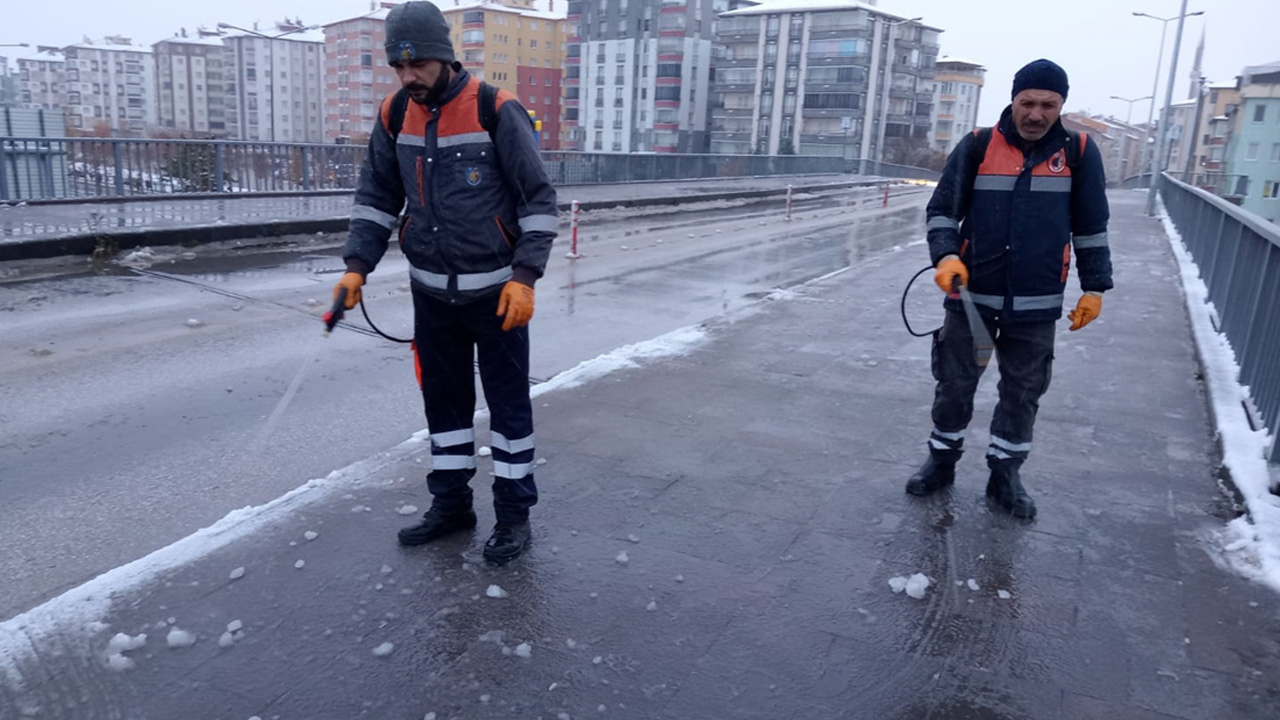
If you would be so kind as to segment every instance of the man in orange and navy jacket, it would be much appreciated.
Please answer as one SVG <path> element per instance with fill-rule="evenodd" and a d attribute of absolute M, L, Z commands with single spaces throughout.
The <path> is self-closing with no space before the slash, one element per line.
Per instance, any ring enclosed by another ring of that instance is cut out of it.
<path fill-rule="evenodd" d="M 334 290 L 348 289 L 347 309 L 358 304 L 361 286 L 385 253 L 397 215 L 407 206 L 398 242 L 409 263 L 415 315 L 415 353 L 430 433 L 433 467 L 426 480 L 434 502 L 419 524 L 402 529 L 397 537 L 402 545 L 421 545 L 477 525 L 469 483 L 476 471 L 473 419 L 475 408 L 474 356 L 490 411 L 496 526 L 483 551 L 488 561 L 501 564 L 519 555 L 529 542 L 529 509 L 538 501 L 534 477 L 534 438 L 529 383 L 529 322 L 533 315 L 536 280 L 542 276 L 558 226 L 556 194 L 545 172 L 526 111 L 510 93 L 485 85 L 456 62 L 447 21 L 434 3 L 415 1 L 394 6 L 386 20 L 386 55 L 404 87 L 384 101 L 373 129 L 352 212 L 349 237 L 343 254 L 348 270 Z"/>
<path fill-rule="evenodd" d="M 952 484 L 973 410 L 973 399 L 983 368 L 976 360 L 974 340 L 956 286 L 965 286 L 997 350 L 1000 370 L 999 400 L 993 414 L 987 458 L 990 471 L 986 494 L 999 508 L 1019 518 L 1033 519 L 1037 508 L 1021 482 L 1020 469 L 1031 448 L 1033 427 L 1040 399 L 1050 383 L 1056 320 L 1061 319 L 1071 257 L 1074 250 L 1082 295 L 1069 317 L 1074 332 L 1099 317 L 1103 292 L 1112 288 L 1112 270 L 1107 235 L 1109 212 L 1102 156 L 1093 140 L 1067 131 L 1058 119 L 1069 88 L 1065 70 L 1043 58 L 1026 65 L 1015 76 L 1011 102 L 996 127 L 966 136 L 955 148 L 927 208 L 928 243 L 937 283 L 947 295 L 945 322 L 934 338 L 932 369 L 936 383 L 928 461 L 907 483 L 906 492 L 922 497 Z"/>

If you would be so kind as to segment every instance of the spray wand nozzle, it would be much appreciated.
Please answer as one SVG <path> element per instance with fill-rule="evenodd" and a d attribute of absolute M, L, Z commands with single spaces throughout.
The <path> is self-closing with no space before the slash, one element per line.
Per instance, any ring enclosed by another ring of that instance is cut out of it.
<path fill-rule="evenodd" d="M 335 326 L 343 317 L 345 309 L 345 302 L 348 295 L 348 288 L 344 287 L 339 287 L 332 308 L 325 314 L 323 318 L 325 325 L 325 337 L 328 337 Z"/>

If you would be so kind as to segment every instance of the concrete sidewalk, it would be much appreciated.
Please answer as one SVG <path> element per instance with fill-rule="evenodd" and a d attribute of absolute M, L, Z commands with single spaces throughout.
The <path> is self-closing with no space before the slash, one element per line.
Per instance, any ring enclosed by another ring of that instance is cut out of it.
<path fill-rule="evenodd" d="M 159 198 L 108 202 L 0 205 L 0 261 L 90 253 L 105 240 L 113 251 L 148 245 L 198 244 L 226 240 L 323 232 L 346 232 L 352 201 L 351 193 L 300 196 L 230 196 L 170 199 Z M 838 175 L 810 175 L 569 186 L 557 187 L 561 211 L 567 211 L 576 199 L 584 210 L 618 206 L 670 205 L 699 200 L 750 198 L 777 195 L 793 184 L 797 191 L 880 184 L 886 179 L 870 176 Z"/>
<path fill-rule="evenodd" d="M 1041 515 L 1029 525 L 989 511 L 983 500 L 985 430 L 994 401 L 995 369 L 983 381 L 967 456 L 954 491 L 922 501 L 903 494 L 904 480 L 923 457 L 931 397 L 928 342 L 903 333 L 896 308 L 903 283 L 926 261 L 919 245 L 880 257 L 709 327 L 688 354 L 645 360 L 577 386 L 554 389 L 536 400 L 542 501 L 535 511 L 535 544 L 526 558 L 499 570 L 478 563 L 491 512 L 480 481 L 481 528 L 475 534 L 408 551 L 395 546 L 394 531 L 411 520 L 396 509 L 430 502 L 421 483 L 429 447 L 416 441 L 337 473 L 264 514 L 201 539 L 211 550 L 181 563 L 188 546 L 154 557 L 0 626 L 0 716 L 47 718 L 568 718 L 1165 719 L 1272 718 L 1280 704 L 1280 614 L 1274 594 L 1215 568 L 1204 535 L 1228 516 L 1214 478 L 1214 450 L 1172 257 L 1158 222 L 1141 216 L 1141 196 L 1112 195 L 1116 283 L 1099 320 L 1078 334 L 1061 329 L 1053 385 L 1044 399 L 1026 479 Z M 145 647 L 124 653 L 137 667 L 117 673 L 103 669 L 108 639 L 116 632 L 149 635 Z M 888 579 L 920 572 L 934 580 L 922 600 L 891 592 Z M 935 294 L 921 287 L 909 309 L 918 318 L 941 315 Z M 165 647 L 171 626 L 198 634 L 191 647 Z M 218 636 L 237 619 L 245 629 L 220 648 Z"/>

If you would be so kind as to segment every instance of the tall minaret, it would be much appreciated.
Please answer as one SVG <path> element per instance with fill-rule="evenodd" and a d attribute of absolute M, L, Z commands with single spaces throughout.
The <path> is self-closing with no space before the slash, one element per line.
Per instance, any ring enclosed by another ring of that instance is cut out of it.
<path fill-rule="evenodd" d="M 1188 94 L 1188 99 L 1195 99 L 1200 85 L 1200 80 L 1202 76 L 1202 64 L 1205 41 L 1205 29 L 1202 25 L 1202 34 L 1195 54 L 1195 58 L 1190 71 L 1190 80 Z"/>

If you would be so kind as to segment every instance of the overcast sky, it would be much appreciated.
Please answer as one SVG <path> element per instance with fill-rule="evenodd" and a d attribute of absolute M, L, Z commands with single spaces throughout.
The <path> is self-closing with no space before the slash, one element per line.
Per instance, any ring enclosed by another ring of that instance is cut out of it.
<path fill-rule="evenodd" d="M 921 16 L 926 23 L 943 29 L 942 54 L 982 63 L 989 69 L 979 119 L 984 124 L 993 123 L 1007 102 L 1013 75 L 1024 62 L 1045 56 L 1066 67 L 1072 88 L 1066 109 L 1109 113 L 1124 120 L 1127 104 L 1109 99 L 1111 95 L 1136 98 L 1151 94 L 1162 23 L 1131 15 L 1135 10 L 1169 18 L 1179 13 L 1180 0 L 1072 0 L 1068 2 L 1038 2 L 1034 0 L 879 0 L 880 9 L 906 16 Z M 3 1 L 6 6 L 0 26 L 0 42 L 65 45 L 87 36 L 118 34 L 149 44 L 174 34 L 180 27 L 215 26 L 218 21 L 240 24 L 297 16 L 307 23 L 326 23 L 368 12 L 368 0 L 242 0 L 151 2 L 140 0 L 44 0 L 40 2 Z M 1207 14 L 1186 20 L 1174 101 L 1187 98 L 1189 70 L 1202 29 L 1207 32 L 1204 71 L 1211 82 L 1232 82 L 1244 66 L 1280 61 L 1280 0 L 1189 0 L 1188 11 L 1204 10 Z M 1177 21 L 1169 23 L 1162 75 L 1167 75 Z M 1145 120 L 1148 104 L 1133 104 L 1133 120 Z M 1165 89 L 1163 77 L 1156 97 L 1163 103 Z"/>

